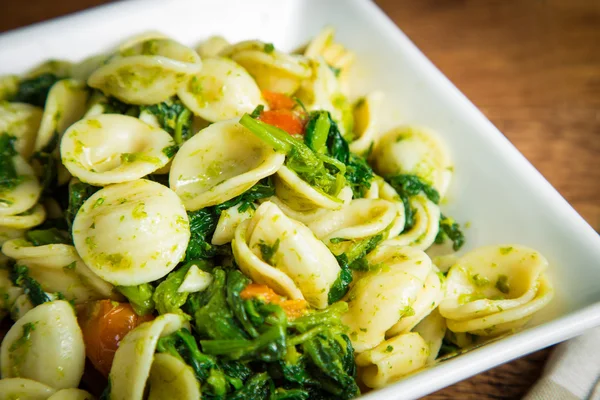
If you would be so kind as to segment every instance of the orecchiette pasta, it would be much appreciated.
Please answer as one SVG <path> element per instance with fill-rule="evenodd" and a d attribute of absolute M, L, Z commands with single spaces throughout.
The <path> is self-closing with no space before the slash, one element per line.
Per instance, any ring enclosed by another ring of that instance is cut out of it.
<path fill-rule="evenodd" d="M 425 341 L 429 348 L 429 355 L 427 360 L 427 364 L 433 364 L 435 361 L 441 348 L 447 327 L 446 322 L 437 309 L 435 309 L 416 326 L 414 327 L 412 331 L 419 334 Z"/>
<path fill-rule="evenodd" d="M 5 191 L 0 191 L 0 226 L 19 228 L 19 226 L 12 226 L 8 223 L 2 223 L 2 217 L 16 216 L 29 210 L 35 206 L 41 194 L 42 190 L 34 171 L 32 167 L 27 163 L 23 157 L 19 155 L 14 155 L 12 161 L 16 173 L 20 180 L 15 187 Z"/>
<path fill-rule="evenodd" d="M 380 132 L 381 126 L 379 111 L 383 102 L 384 96 L 382 92 L 377 91 L 368 94 L 356 104 L 353 111 L 354 121 L 354 128 L 356 139 L 349 144 L 350 148 L 354 153 L 363 154 L 367 152 L 371 146 L 374 146 Z"/>
<path fill-rule="evenodd" d="M 340 271 L 338 263 L 323 243 L 319 241 L 306 226 L 285 216 L 273 203 L 265 202 L 257 210 L 252 219 L 242 222 L 236 230 L 232 246 L 233 252 L 240 269 L 255 281 L 269 285 L 277 292 L 293 299 L 305 299 L 315 308 L 325 308 L 328 303 L 328 294 Z M 262 252 L 263 246 L 271 246 L 273 253 L 267 260 Z"/>
<path fill-rule="evenodd" d="M 254 208 L 247 208 L 241 211 L 242 204 L 239 204 L 222 211 L 220 216 L 214 233 L 212 237 L 211 243 L 215 245 L 222 245 L 231 242 L 235 234 L 235 230 L 239 226 L 241 222 L 250 218 L 254 215 Z"/>
<path fill-rule="evenodd" d="M 116 400 L 142 400 L 147 379 L 152 376 L 153 363 L 156 359 L 155 354 L 156 344 L 160 337 L 165 336 L 179 329 L 185 324 L 181 316 L 173 314 L 164 314 L 153 321 L 144 323 L 132 331 L 122 340 L 116 353 L 110 375 L 111 385 L 110 398 Z M 164 377 L 157 377 L 157 369 L 162 370 L 166 369 L 169 376 L 177 376 L 176 386 L 178 386 L 181 394 L 193 394 L 193 385 L 189 382 L 190 376 L 186 371 L 181 369 L 181 365 L 172 361 L 159 358 L 159 364 L 154 371 L 154 378 L 150 383 L 155 382 L 159 383 L 159 394 L 170 389 L 172 394 L 176 388 L 167 382 L 160 382 Z M 151 393 L 149 398 L 156 398 Z M 191 399 L 191 397 L 184 397 L 184 399 Z"/>
<path fill-rule="evenodd" d="M 399 335 L 385 341 L 374 348 L 359 354 L 356 358 L 356 364 L 359 366 L 360 376 L 365 385 L 372 388 L 378 388 L 386 385 L 425 366 L 429 356 L 429 347 L 423 338 L 417 333 L 411 333 L 413 332 Z"/>
<path fill-rule="evenodd" d="M 274 48 L 272 44 L 268 44 L 258 41 L 245 41 L 224 48 L 220 53 L 221 56 L 229 57 L 240 65 L 253 76 L 258 85 L 263 90 L 267 90 L 287 94 L 293 94 L 298 88 L 303 80 L 311 77 L 311 70 L 307 61 L 300 56 L 287 54 L 279 51 Z"/>
<path fill-rule="evenodd" d="M 6 378 L 0 380 L 0 400 L 11 400 L 15 399 L 32 400 L 47 400 L 52 394 L 56 392 L 56 389 L 42 383 L 30 379 L 20 378 Z"/>
<path fill-rule="evenodd" d="M 31 156 L 34 146 L 36 140 L 36 136 L 39 129 L 42 117 L 43 111 L 38 107 L 23 103 L 0 102 L 0 133 L 8 133 L 16 138 L 14 146 L 15 150 L 23 157 L 27 159 Z"/>
<path fill-rule="evenodd" d="M 83 116 L 88 96 L 88 90 L 82 82 L 69 79 L 63 79 L 54 84 L 48 94 L 40 126 L 35 143 L 34 150 L 39 151 L 44 149 L 51 145 L 56 134 L 60 138 L 68 127 Z"/>
<path fill-rule="evenodd" d="M 179 88 L 183 84 L 193 75 L 199 72 L 202 68 L 202 62 L 196 52 L 170 39 L 151 39 L 135 43 L 130 47 L 122 49 L 104 65 L 93 72 L 87 80 L 88 85 L 101 90 L 105 93 L 132 104 L 153 104 L 162 102 L 175 94 Z"/>
<path fill-rule="evenodd" d="M 4 75 L 0 77 L 0 101 L 4 101 L 7 100 L 12 99 L 17 92 L 19 87 L 19 77 L 16 75 Z"/>
<path fill-rule="evenodd" d="M 261 179 L 275 173 L 282 165 L 286 156 L 276 153 L 273 149 L 235 121 L 224 121 L 212 125 L 201 131 L 183 145 L 175 157 L 172 164 L 169 179 L 170 187 L 180 196 L 188 210 L 195 210 L 209 206 L 222 203 L 238 195 L 249 189 Z"/>
<path fill-rule="evenodd" d="M 178 90 L 177 94 L 183 103 L 195 114 L 210 122 L 222 121 L 241 116 L 245 113 L 250 112 L 257 106 L 263 102 L 259 88 L 254 80 L 246 70 L 232 60 L 224 58 L 210 58 L 205 60 L 201 71 L 197 73 L 184 85 Z"/>
<path fill-rule="evenodd" d="M 97 192 L 84 203 L 78 213 L 73 224 L 73 240 L 78 253 L 91 270 L 103 279 L 117 285 L 134 285 L 159 279 L 171 271 L 183 257 L 190 237 L 188 218 L 181 200 L 174 192 L 161 184 L 146 180 L 137 180 L 130 182 L 111 185 Z"/>
<path fill-rule="evenodd" d="M 373 150 L 371 157 L 374 169 L 382 176 L 397 174 L 412 174 L 431 184 L 443 197 L 450 183 L 453 169 L 444 145 L 439 137 L 432 132 L 419 128 L 403 126 L 391 130 L 383 135 Z"/>
<path fill-rule="evenodd" d="M 53 293 L 60 292 L 68 299 L 77 304 L 96 299 L 110 298 L 116 300 L 122 298 L 114 290 L 113 286 L 98 277 L 86 266 L 78 255 L 73 246 L 62 244 L 53 244 L 38 246 L 34 246 L 29 242 L 23 239 L 13 239 L 4 243 L 2 247 L 2 253 L 11 258 L 17 260 L 18 264 L 29 268 L 29 274 L 40 282 L 43 289 L 47 292 Z"/>
<path fill-rule="evenodd" d="M 429 248 L 434 242 L 439 231 L 440 213 L 440 208 L 423 194 L 418 194 L 410 199 L 410 204 L 414 211 L 414 222 L 411 228 L 394 237 L 390 237 L 386 244 L 404 246 L 410 246 L 422 250 Z M 399 207 L 402 203 L 397 203 Z"/>
<path fill-rule="evenodd" d="M 156 354 L 154 357 L 148 380 L 151 389 L 147 400 L 161 400 L 172 397 L 177 399 L 188 400 L 195 400 L 201 398 L 200 393 L 200 386 L 191 367 L 184 362 L 177 358 L 168 354 Z"/>
<path fill-rule="evenodd" d="M 47 400 L 94 400 L 94 397 L 89 393 L 83 390 L 74 388 L 67 389 L 63 389 L 58 391 L 48 398 Z"/>
<path fill-rule="evenodd" d="M 166 165 L 169 160 L 169 150 L 175 145 L 172 137 L 162 129 L 153 127 L 133 117 L 122 115 L 105 114 L 83 119 L 69 127 L 62 140 L 60 149 L 63 163 L 72 175 L 85 182 L 96 185 L 105 185 L 130 181 L 141 178 Z"/>
<path fill-rule="evenodd" d="M 212 36 L 201 42 L 196 48 L 197 53 L 204 59 L 206 58 L 217 57 L 221 51 L 228 47 L 230 44 L 226 39 L 221 36 L 215 35 L 217 36 Z"/>
<path fill-rule="evenodd" d="M 57 389 L 77 387 L 83 373 L 85 358 L 85 349 L 81 332 L 73 309 L 69 303 L 59 300 L 39 305 L 28 312 L 13 325 L 2 342 L 0 349 L 1 370 L 2 378 L 22 377 L 35 380 Z"/>
<path fill-rule="evenodd" d="M 553 296 L 552 286 L 544 276 L 548 263 L 546 259 L 535 250 L 522 246 L 515 245 L 483 247 L 470 252 L 458 259 L 455 265 L 450 268 L 446 285 L 446 295 L 440 306 L 440 312 L 448 321 L 448 326 L 451 330 L 459 332 L 476 332 L 487 336 L 518 327 L 512 322 L 519 320 L 524 324 L 527 317 L 544 306 Z"/>
<path fill-rule="evenodd" d="M 43 206 L 38 203 L 30 209 L 23 212 L 19 214 L 13 215 L 0 215 L 0 227 L 8 228 L 23 229 L 28 229 L 36 226 L 42 223 L 46 217 L 46 212 Z"/>
<path fill-rule="evenodd" d="M 403 317 L 409 317 L 416 313 L 412 307 L 424 290 L 424 284 L 432 268 L 431 260 L 421 251 L 409 248 L 395 247 L 380 247 L 374 250 L 378 253 L 370 257 L 379 264 L 379 268 L 363 275 L 351 289 L 347 296 L 349 311 L 342 317 L 342 321 L 350 328 L 349 336 L 356 351 L 361 352 L 371 349 L 384 341 L 385 333 L 397 323 Z"/>
<path fill-rule="evenodd" d="M 313 210 L 316 208 L 323 208 L 332 210 L 336 210 L 342 208 L 344 201 L 338 197 L 333 197 L 316 188 L 313 187 L 303 180 L 294 172 L 285 166 L 283 166 L 277 170 L 275 185 L 276 194 L 280 201 L 284 203 L 291 209 L 303 212 Z"/>

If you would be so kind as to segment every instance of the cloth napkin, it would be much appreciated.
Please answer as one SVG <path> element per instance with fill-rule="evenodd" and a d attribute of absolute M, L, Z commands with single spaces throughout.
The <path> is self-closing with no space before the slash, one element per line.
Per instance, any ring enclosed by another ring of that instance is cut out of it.
<path fill-rule="evenodd" d="M 600 400 L 600 327 L 588 331 L 580 336 L 558 345 L 549 358 L 542 376 L 522 400 Z"/>

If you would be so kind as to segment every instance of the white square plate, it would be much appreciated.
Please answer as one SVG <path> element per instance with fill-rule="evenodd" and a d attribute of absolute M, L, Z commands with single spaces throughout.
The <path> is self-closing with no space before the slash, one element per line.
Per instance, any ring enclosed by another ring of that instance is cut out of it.
<path fill-rule="evenodd" d="M 526 330 L 425 370 L 386 388 L 368 394 L 365 399 L 406 399 L 419 397 L 512 359 L 574 336 L 600 323 L 600 238 L 570 206 L 509 142 L 418 50 L 374 4 L 360 0 L 195 0 L 169 1 L 154 0 L 121 2 L 5 34 L 0 36 L 0 74 L 20 73 L 49 58 L 79 60 L 91 54 L 107 50 L 128 36 L 148 30 L 159 30 L 191 46 L 211 34 L 221 34 L 231 41 L 255 38 L 274 43 L 277 48 L 290 50 L 305 42 L 327 24 L 337 28 L 337 39 L 357 53 L 355 92 L 360 94 L 373 89 L 383 89 L 393 119 L 427 126 L 439 132 L 449 145 L 456 172 L 445 211 L 463 223 L 468 221 L 472 226 L 466 230 L 467 249 L 486 244 L 505 243 L 520 243 L 537 249 L 549 259 L 551 274 L 558 293 L 555 300 Z"/>

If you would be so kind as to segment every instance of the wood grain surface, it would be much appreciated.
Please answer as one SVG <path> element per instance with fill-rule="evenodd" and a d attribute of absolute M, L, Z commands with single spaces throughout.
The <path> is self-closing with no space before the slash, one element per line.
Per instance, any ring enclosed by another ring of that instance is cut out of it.
<path fill-rule="evenodd" d="M 378 4 L 417 45 L 492 121 L 595 229 L 600 230 L 600 0 L 377 0 Z M 432 394 L 425 399 L 519 399 L 539 376 L 549 353 L 547 349 L 511 362 Z M 108 2 L 104 0 L 29 0 L 26 7 L 19 1 L 3 0 L 0 16 L 0 32 Z"/>

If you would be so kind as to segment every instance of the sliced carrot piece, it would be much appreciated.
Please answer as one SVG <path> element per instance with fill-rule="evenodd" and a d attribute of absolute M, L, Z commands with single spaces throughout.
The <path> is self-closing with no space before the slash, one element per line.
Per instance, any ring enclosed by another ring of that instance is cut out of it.
<path fill-rule="evenodd" d="M 295 113 L 289 110 L 271 110 L 269 111 L 263 111 L 260 115 L 258 119 L 266 123 L 277 127 L 285 131 L 291 135 L 302 135 L 304 131 L 304 121 Z"/>
<path fill-rule="evenodd" d="M 285 300 L 274 292 L 269 286 L 261 284 L 251 283 L 245 287 L 240 294 L 241 298 L 246 300 L 248 299 L 257 298 L 262 300 L 265 302 L 280 305 L 288 317 L 290 319 L 294 319 L 302 315 L 306 312 L 308 305 L 306 301 L 301 299 L 293 300 Z"/>
<path fill-rule="evenodd" d="M 262 95 L 268 104 L 271 110 L 291 110 L 295 106 L 295 102 L 288 96 L 282 93 L 274 92 L 266 90 L 262 90 Z"/>

